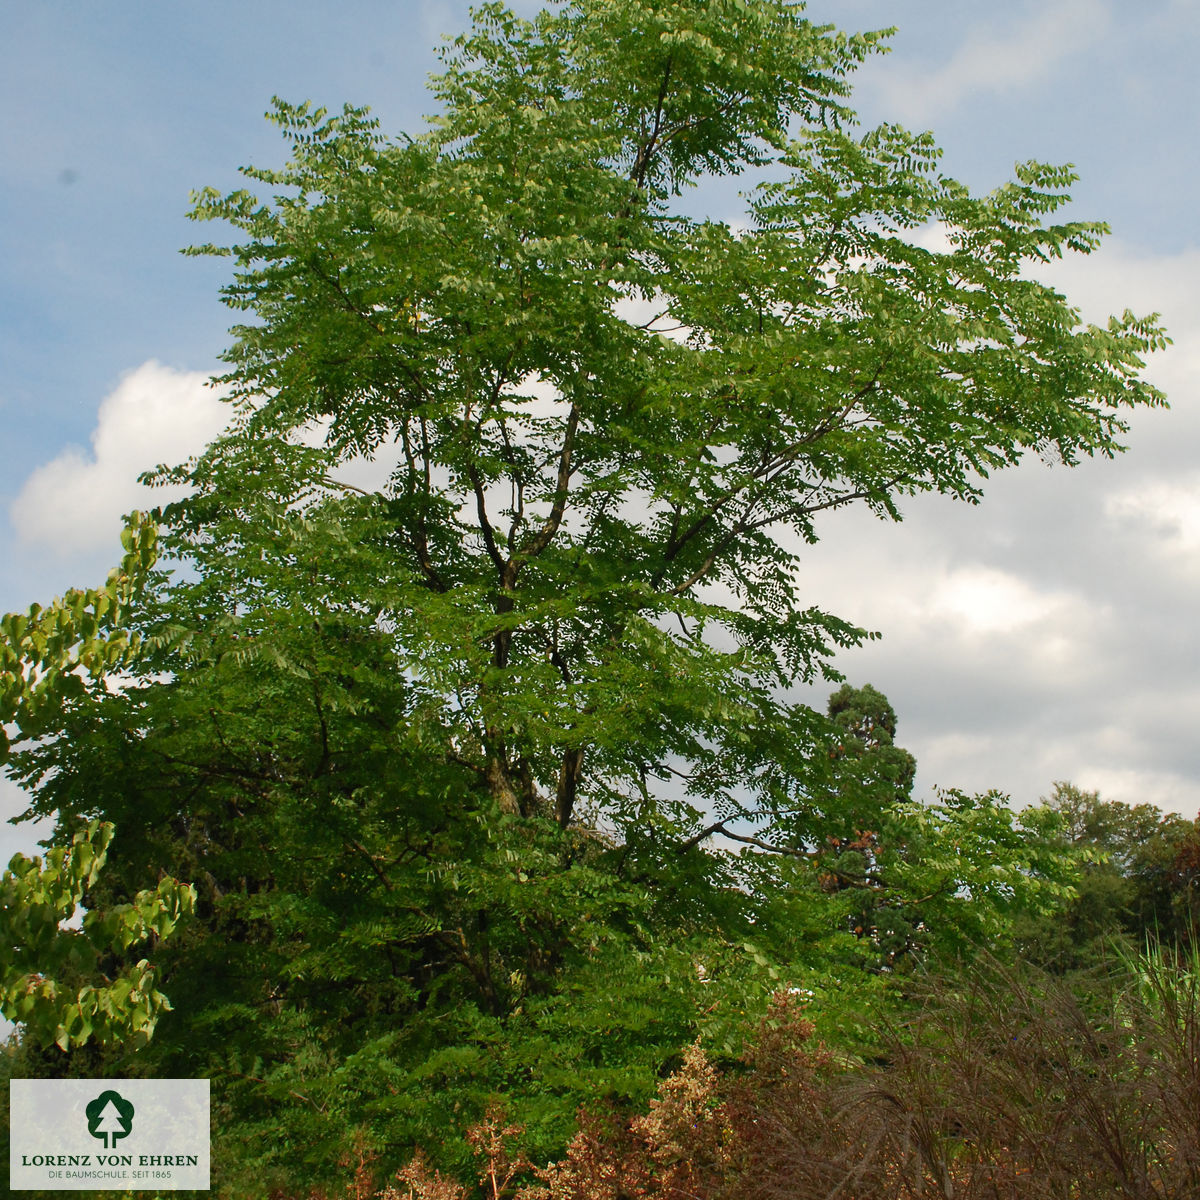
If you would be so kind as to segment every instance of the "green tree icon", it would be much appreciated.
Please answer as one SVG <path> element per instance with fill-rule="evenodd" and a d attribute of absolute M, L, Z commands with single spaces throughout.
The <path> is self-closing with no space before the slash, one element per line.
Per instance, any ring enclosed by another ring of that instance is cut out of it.
<path fill-rule="evenodd" d="M 104 1139 L 105 1149 L 112 1149 L 118 1139 L 128 1136 L 131 1130 L 135 1109 L 132 1103 L 113 1090 L 105 1090 L 85 1107 L 89 1133 L 94 1137 Z"/>

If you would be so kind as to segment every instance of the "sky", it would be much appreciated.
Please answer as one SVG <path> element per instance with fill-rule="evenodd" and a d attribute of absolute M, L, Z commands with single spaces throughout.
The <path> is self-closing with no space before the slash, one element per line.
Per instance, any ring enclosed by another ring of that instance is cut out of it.
<path fill-rule="evenodd" d="M 1194 213 L 1200 158 L 1192 149 L 1199 107 L 1200 0 L 1146 0 L 1135 6 L 1100 0 L 811 0 L 808 16 L 853 30 L 897 26 L 890 51 L 860 68 L 852 102 L 867 126 L 886 120 L 933 131 L 944 151 L 942 169 L 981 191 L 1005 182 L 1017 161 L 1073 162 L 1080 175 L 1069 217 L 1107 220 L 1113 233 L 1096 255 L 1058 265 L 1044 276 L 1095 322 L 1122 311 L 1161 312 L 1175 344 L 1147 367 L 1173 407 L 1135 416 L 1127 455 L 1067 469 L 1032 461 L 990 480 L 978 508 L 931 496 L 907 503 L 899 526 L 854 511 L 830 515 L 797 576 L 803 597 L 884 636 L 836 660 L 851 682 L 884 690 L 899 715 L 898 741 L 918 758 L 917 794 L 930 799 L 938 787 L 1002 791 L 1024 807 L 1065 779 L 1114 799 L 1195 816 L 1200 809 L 1200 460 L 1200 254 Z M 282 163 L 283 143 L 262 117 L 273 95 L 330 106 L 369 104 L 387 133 L 418 132 L 433 103 L 425 87 L 440 36 L 466 27 L 468 6 L 458 0 L 208 1 L 202 5 L 83 5 L 65 0 L 0 0 L 0 301 L 0 611 L 20 610 L 72 587 L 99 584 L 119 557 L 120 514 L 158 501 L 135 484 L 140 470 L 185 458 L 221 429 L 223 408 L 204 382 L 217 368 L 232 316 L 217 299 L 229 264 L 181 256 L 180 248 L 210 235 L 186 220 L 190 189 L 239 187 L 238 165 Z M 732 223 L 744 213 L 735 185 L 693 193 L 689 208 Z M 35 847 L 37 829 L 0 825 L 0 860 Z M 25 807 L 15 785 L 0 778 L 0 818 Z"/>

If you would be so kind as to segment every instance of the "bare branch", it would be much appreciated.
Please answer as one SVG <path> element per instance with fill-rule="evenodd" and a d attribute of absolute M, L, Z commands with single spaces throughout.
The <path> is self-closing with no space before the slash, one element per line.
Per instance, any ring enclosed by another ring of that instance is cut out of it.
<path fill-rule="evenodd" d="M 769 852 L 794 857 L 809 858 L 809 853 L 801 848 L 772 845 L 756 837 L 732 833 L 727 827 L 725 821 L 713 823 L 680 844 L 677 849 L 679 853 L 685 852 L 716 833 L 735 841 L 757 847 Z"/>
<path fill-rule="evenodd" d="M 577 404 L 572 404 L 568 417 L 563 443 L 559 456 L 559 466 L 553 508 L 539 533 L 523 546 L 519 553 L 522 558 L 535 557 L 547 547 L 560 527 L 566 510 L 572 469 L 572 456 L 579 420 L 579 412 Z"/>
<path fill-rule="evenodd" d="M 487 550 L 500 575 L 502 580 L 507 576 L 509 564 L 500 552 L 492 525 L 487 513 L 485 494 L 482 478 L 475 464 L 470 464 L 466 470 L 472 485 L 476 501 L 479 527 Z"/>
<path fill-rule="evenodd" d="M 663 77 L 656 102 L 653 125 L 648 138 L 639 148 L 631 174 L 631 179 L 639 189 L 643 189 L 655 149 L 658 144 L 665 112 L 665 102 L 671 78 L 673 62 L 670 54 L 665 64 Z"/>
<path fill-rule="evenodd" d="M 380 493 L 367 490 L 352 484 L 337 480 L 328 475 L 324 475 L 321 482 L 326 486 L 341 490 L 354 492 L 368 498 L 376 497 Z"/>

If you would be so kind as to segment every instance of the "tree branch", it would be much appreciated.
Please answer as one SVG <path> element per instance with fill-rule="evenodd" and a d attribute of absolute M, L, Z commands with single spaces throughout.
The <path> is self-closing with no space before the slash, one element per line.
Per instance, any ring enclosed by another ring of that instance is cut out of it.
<path fill-rule="evenodd" d="M 809 852 L 799 848 L 773 845 L 752 836 L 735 834 L 730 831 L 723 820 L 712 824 L 681 843 L 677 849 L 677 853 L 684 853 L 715 833 L 719 833 L 732 840 L 757 847 L 770 852 L 782 855 L 805 858 L 809 858 Z"/>
<path fill-rule="evenodd" d="M 562 447 L 560 453 L 554 503 L 547 520 L 538 534 L 523 546 L 519 552 L 521 558 L 536 557 L 548 546 L 561 525 L 566 509 L 572 470 L 572 454 L 579 422 L 578 405 L 573 403 L 569 413 Z"/>
<path fill-rule="evenodd" d="M 664 67 L 664 74 L 657 98 L 652 129 L 646 141 L 639 147 L 631 173 L 631 179 L 639 190 L 643 189 L 654 151 L 657 146 L 662 127 L 662 122 L 665 110 L 665 101 L 672 73 L 673 56 L 669 54 Z"/>
<path fill-rule="evenodd" d="M 476 500 L 478 521 L 486 548 L 502 580 L 506 577 L 509 565 L 500 552 L 487 512 L 484 488 L 478 468 L 472 463 L 467 468 L 467 475 L 471 482 Z"/>

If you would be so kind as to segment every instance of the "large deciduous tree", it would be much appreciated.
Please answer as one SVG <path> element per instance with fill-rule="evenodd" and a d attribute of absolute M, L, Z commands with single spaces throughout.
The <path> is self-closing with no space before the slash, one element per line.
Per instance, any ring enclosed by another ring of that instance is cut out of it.
<path fill-rule="evenodd" d="M 778 689 L 814 675 L 832 646 L 860 640 L 862 632 L 805 605 L 798 555 L 825 511 L 860 502 L 891 518 L 903 496 L 927 490 L 975 501 L 983 477 L 1034 450 L 1067 461 L 1117 450 L 1123 410 L 1163 399 L 1138 377 L 1142 354 L 1163 340 L 1154 319 L 1115 318 L 1105 327 L 1083 326 L 1064 298 L 1026 276 L 1029 264 L 1097 246 L 1102 225 L 1049 222 L 1073 176 L 1066 169 L 1025 163 L 1014 181 L 981 198 L 939 172 L 932 138 L 890 126 L 859 133 L 845 107 L 846 75 L 880 40 L 812 25 L 794 5 L 770 2 L 674 3 L 567 3 L 528 22 L 485 4 L 434 84 L 443 111 L 424 136 L 388 142 L 357 109 L 336 116 L 279 103 L 274 114 L 293 150 L 285 168 L 246 172 L 273 196 L 202 194 L 194 215 L 231 223 L 245 238 L 227 251 L 239 267 L 225 298 L 250 316 L 228 354 L 236 427 L 182 476 L 198 494 L 175 515 L 172 549 L 204 570 L 239 553 L 267 506 L 343 512 L 351 538 L 371 518 L 377 593 L 345 599 L 394 629 L 393 655 L 453 758 L 512 816 L 547 812 L 568 829 L 584 796 L 622 828 L 637 822 L 647 788 L 662 819 L 687 833 L 703 811 L 768 823 L 793 801 L 807 755 L 807 713 L 777 701 Z M 675 200 L 689 185 L 771 162 L 778 177 L 750 192 L 745 225 L 684 217 Z M 372 454 L 395 460 L 388 482 L 346 505 L 349 463 Z M 917 233 L 936 222 L 945 248 L 932 248 Z M 779 754 L 781 740 L 799 747 L 798 764 Z"/>
<path fill-rule="evenodd" d="M 329 1133 L 365 1121 L 392 1146 L 431 1139 L 503 1086 L 545 1101 L 524 1114 L 536 1146 L 562 1137 L 564 1097 L 646 1095 L 664 1053 L 703 1027 L 719 1039 L 775 956 L 819 933 L 829 838 L 881 837 L 842 882 L 868 889 L 872 967 L 937 941 L 934 925 L 992 936 L 995 915 L 1053 880 L 994 801 L 953 796 L 928 812 L 910 805 L 911 761 L 845 708 L 829 719 L 788 698 L 791 686 L 833 674 L 829 656 L 867 633 L 806 603 L 800 557 L 826 512 L 857 503 L 888 519 L 920 491 L 976 502 L 985 477 L 1033 452 L 1069 463 L 1118 451 L 1128 409 L 1164 402 L 1138 371 L 1163 337 L 1155 319 L 1125 315 L 1093 327 L 1028 268 L 1099 244 L 1101 224 L 1057 221 L 1072 173 L 1035 162 L 983 197 L 943 174 L 931 135 L 855 125 L 846 78 L 882 41 L 813 24 L 784 0 L 572 0 L 527 21 L 485 3 L 433 82 L 440 113 L 419 136 L 386 139 L 363 110 L 274 105 L 291 157 L 281 169 L 246 169 L 253 190 L 199 194 L 193 215 L 234 227 L 233 245 L 196 248 L 232 259 L 226 302 L 245 317 L 227 354 L 231 428 L 196 461 L 156 474 L 191 486 L 191 497 L 159 514 L 166 562 L 129 620 L 142 649 L 122 689 L 90 686 L 12 757 L 39 810 L 113 818 L 121 831 L 99 901 L 119 898 L 159 865 L 196 882 L 198 920 L 176 948 L 164 978 L 176 1007 L 158 1051 L 174 1071 L 207 1070 L 245 1083 L 225 1115 L 272 1096 L 277 1147 L 328 1161 Z M 737 223 L 689 217 L 680 197 L 696 183 L 770 167 Z"/>

